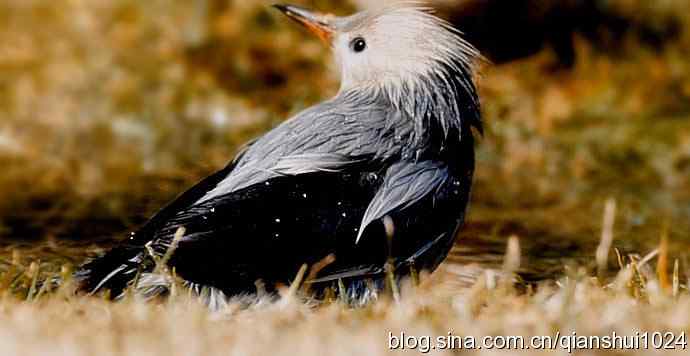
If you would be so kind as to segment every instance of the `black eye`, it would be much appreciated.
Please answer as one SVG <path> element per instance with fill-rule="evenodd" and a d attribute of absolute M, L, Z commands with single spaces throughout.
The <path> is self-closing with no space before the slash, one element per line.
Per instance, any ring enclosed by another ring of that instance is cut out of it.
<path fill-rule="evenodd" d="M 352 50 L 359 53 L 360 52 L 364 51 L 366 49 L 367 45 L 364 39 L 360 37 L 358 37 L 353 40 L 352 40 L 350 45 Z"/>

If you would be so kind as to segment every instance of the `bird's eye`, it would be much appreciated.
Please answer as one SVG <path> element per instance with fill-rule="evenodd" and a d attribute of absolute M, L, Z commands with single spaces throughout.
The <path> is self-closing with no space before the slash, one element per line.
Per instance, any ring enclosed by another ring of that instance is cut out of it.
<path fill-rule="evenodd" d="M 352 50 L 357 53 L 361 52 L 365 50 L 367 46 L 366 42 L 362 37 L 358 37 L 353 40 L 352 40 L 350 45 Z"/>

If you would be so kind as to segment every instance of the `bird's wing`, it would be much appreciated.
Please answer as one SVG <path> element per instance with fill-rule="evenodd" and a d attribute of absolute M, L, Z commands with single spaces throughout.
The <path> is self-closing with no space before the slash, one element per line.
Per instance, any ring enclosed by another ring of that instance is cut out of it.
<path fill-rule="evenodd" d="M 340 172 L 354 166 L 376 164 L 400 155 L 400 148 L 395 142 L 410 135 L 409 125 L 402 125 L 405 121 L 395 116 L 397 112 L 375 102 L 364 104 L 336 101 L 328 101 L 310 108 L 289 119 L 259 138 L 234 161 L 229 166 L 206 179 L 181 196 L 155 216 L 145 227 L 146 235 L 150 232 L 160 237 L 160 230 L 181 213 L 202 210 L 212 202 L 235 197 L 233 193 L 242 191 L 258 184 L 270 184 L 275 179 L 291 176 L 295 177 L 312 173 L 329 173 Z"/>
<path fill-rule="evenodd" d="M 399 153 L 400 147 L 395 144 L 395 139 L 409 135 L 409 126 L 400 124 L 402 120 L 391 117 L 395 112 L 378 105 L 360 105 L 354 106 L 350 103 L 340 103 L 326 102 L 311 108 L 299 114 L 275 128 L 259 139 L 239 162 L 236 168 L 197 202 L 202 203 L 213 199 L 283 175 L 296 175 L 317 172 L 332 172 L 341 170 L 364 159 L 384 160 Z"/>
<path fill-rule="evenodd" d="M 368 245 L 353 246 L 353 239 L 365 210 L 375 193 L 379 182 L 363 180 L 360 173 L 383 168 L 370 166 L 368 161 L 361 166 L 354 165 L 337 172 L 322 171 L 295 175 L 282 175 L 224 195 L 183 208 L 167 220 L 153 235 L 147 251 L 157 257 L 164 256 L 170 248 L 174 248 L 169 264 L 175 268 L 180 277 L 199 283 L 218 285 L 232 289 L 245 284 L 252 287 L 255 280 L 260 278 L 270 284 L 289 280 L 303 263 L 313 265 L 331 253 L 338 255 L 332 268 L 347 269 L 354 265 L 360 266 L 375 265 L 382 255 L 378 250 L 356 255 L 357 250 L 364 250 Z M 183 236 L 174 235 L 181 226 L 185 228 Z M 378 246 L 376 239 L 371 239 L 371 245 Z"/>
<path fill-rule="evenodd" d="M 449 177 L 447 169 L 443 164 L 432 161 L 423 161 L 419 162 L 402 162 L 394 164 L 388 169 L 382 185 L 369 205 L 363 217 L 355 243 L 358 243 L 366 228 L 373 222 L 384 217 L 392 212 L 404 209 L 412 205 L 443 185 Z"/>

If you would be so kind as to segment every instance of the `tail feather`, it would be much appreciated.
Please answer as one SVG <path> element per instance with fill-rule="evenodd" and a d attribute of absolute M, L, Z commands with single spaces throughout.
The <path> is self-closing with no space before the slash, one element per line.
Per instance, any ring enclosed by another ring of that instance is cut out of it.
<path fill-rule="evenodd" d="M 116 297 L 124 292 L 128 285 L 136 276 L 144 262 L 144 250 L 140 247 L 120 246 L 110 251 L 103 256 L 92 260 L 83 265 L 75 272 L 74 277 L 78 285 L 78 290 L 87 293 L 96 293 L 103 290 L 110 290 L 111 296 Z"/>

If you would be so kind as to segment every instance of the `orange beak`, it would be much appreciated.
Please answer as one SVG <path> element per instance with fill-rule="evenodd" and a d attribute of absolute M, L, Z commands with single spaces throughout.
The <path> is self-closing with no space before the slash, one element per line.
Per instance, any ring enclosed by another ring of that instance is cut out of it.
<path fill-rule="evenodd" d="M 306 27 L 311 32 L 318 36 L 322 41 L 328 45 L 330 45 L 335 31 L 330 22 L 331 15 L 327 15 L 314 12 L 292 5 L 287 5 L 277 4 L 273 6 L 290 18 Z"/>

